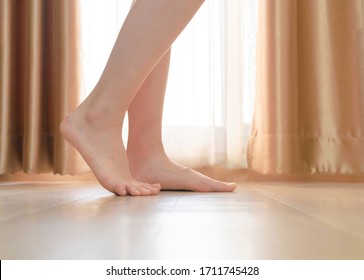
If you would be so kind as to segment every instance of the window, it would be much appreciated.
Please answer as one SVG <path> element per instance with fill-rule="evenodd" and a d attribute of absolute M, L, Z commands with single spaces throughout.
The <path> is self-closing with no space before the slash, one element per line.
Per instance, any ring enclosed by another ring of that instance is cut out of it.
<path fill-rule="evenodd" d="M 257 21 L 257 0 L 251 0 L 207 0 L 173 46 L 170 72 L 165 102 L 164 121 L 164 140 L 167 152 L 174 159 L 181 163 L 194 167 L 222 164 L 234 167 L 246 167 L 246 147 L 252 118 L 255 90 L 255 52 Z M 99 78 L 123 21 L 130 7 L 131 2 L 114 0 L 82 0 L 84 70 L 85 74 L 85 95 L 90 92 Z M 175 143 L 184 143 L 183 147 Z"/>

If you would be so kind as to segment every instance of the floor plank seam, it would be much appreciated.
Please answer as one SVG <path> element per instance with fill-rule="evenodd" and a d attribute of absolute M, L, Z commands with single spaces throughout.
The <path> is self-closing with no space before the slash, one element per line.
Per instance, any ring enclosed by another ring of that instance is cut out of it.
<path fill-rule="evenodd" d="M 346 228 L 338 227 L 337 225 L 330 223 L 329 224 L 326 220 L 320 219 L 313 215 L 304 211 L 301 209 L 281 200 L 281 199 L 275 197 L 270 194 L 263 191 L 255 187 L 251 187 L 254 189 L 265 196 L 270 198 L 300 213 L 317 221 L 324 224 L 329 227 L 354 237 L 364 241 L 364 237 L 357 233 L 349 230 L 346 230 Z"/>
<path fill-rule="evenodd" d="M 87 195 L 84 197 L 69 201 L 68 201 L 65 203 L 64 203 L 49 207 L 39 210 L 32 212 L 27 213 L 19 215 L 19 216 L 8 218 L 9 219 L 0 220 L 0 223 L 7 222 L 20 218 L 23 218 L 27 216 L 41 213 L 47 211 L 55 209 L 65 205 L 68 205 L 78 201 L 86 199 L 94 195 L 89 194 L 91 195 Z"/>

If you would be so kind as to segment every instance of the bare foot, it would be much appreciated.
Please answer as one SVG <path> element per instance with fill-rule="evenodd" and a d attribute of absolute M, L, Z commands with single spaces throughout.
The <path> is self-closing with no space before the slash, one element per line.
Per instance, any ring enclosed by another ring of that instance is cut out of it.
<path fill-rule="evenodd" d="M 138 160 L 133 160 L 133 157 L 129 153 L 130 165 L 130 169 L 134 178 L 153 184 L 154 183 L 160 183 L 162 190 L 184 190 L 200 192 L 232 192 L 236 187 L 236 183 L 226 183 L 212 179 L 196 171 L 178 164 L 171 161 L 164 155 L 156 155 L 142 161 Z"/>
<path fill-rule="evenodd" d="M 121 133 L 121 124 L 117 125 L 111 125 L 106 118 L 107 114 L 90 114 L 87 109 L 87 105 L 83 104 L 77 110 L 66 117 L 62 122 L 60 126 L 60 131 L 67 141 L 77 149 L 89 166 L 103 187 L 111 192 L 121 196 L 130 195 L 136 196 L 145 195 L 153 195 L 159 193 L 160 189 L 160 184 L 154 184 L 142 183 L 133 179 L 130 172 L 126 153 L 122 142 Z"/>

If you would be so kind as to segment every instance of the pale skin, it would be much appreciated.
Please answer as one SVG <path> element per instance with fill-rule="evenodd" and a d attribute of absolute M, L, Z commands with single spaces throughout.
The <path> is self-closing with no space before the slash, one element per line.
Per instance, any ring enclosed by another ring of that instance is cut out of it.
<path fill-rule="evenodd" d="M 164 150 L 162 139 L 162 121 L 163 105 L 168 74 L 171 45 L 193 16 L 204 1 L 200 0 L 136 0 L 133 5 L 122 27 L 103 73 L 95 88 L 80 106 L 63 120 L 60 127 L 61 132 L 67 141 L 78 150 L 89 166 L 102 186 L 111 192 L 121 196 L 129 195 L 136 196 L 156 195 L 161 190 L 186 190 L 206 192 L 218 191 L 223 192 L 229 192 L 235 190 L 236 184 L 216 181 L 193 170 L 179 165 L 169 160 Z M 121 136 L 122 124 L 127 110 L 129 119 L 129 138 L 126 152 Z"/>

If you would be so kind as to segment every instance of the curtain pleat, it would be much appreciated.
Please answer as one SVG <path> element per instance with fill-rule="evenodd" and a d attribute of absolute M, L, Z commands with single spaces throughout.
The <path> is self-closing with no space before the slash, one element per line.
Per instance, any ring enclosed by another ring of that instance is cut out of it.
<path fill-rule="evenodd" d="M 82 81 L 80 73 L 79 18 L 79 0 L 29 0 L 25 1 L 5 0 L 0 0 L 0 39 L 0 95 L 0 174 L 11 173 L 22 171 L 29 173 L 38 173 L 51 172 L 63 174 L 77 174 L 88 170 L 78 153 L 66 143 L 60 134 L 58 127 L 65 115 L 76 107 L 80 99 Z"/>
<path fill-rule="evenodd" d="M 350 0 L 346 1 L 336 0 L 263 0 L 260 2 L 258 39 L 257 94 L 253 129 L 250 139 L 248 156 L 250 168 L 254 171 L 265 174 L 325 173 L 330 174 L 351 174 L 364 172 L 364 126 L 363 57 L 362 0 Z"/>

